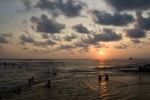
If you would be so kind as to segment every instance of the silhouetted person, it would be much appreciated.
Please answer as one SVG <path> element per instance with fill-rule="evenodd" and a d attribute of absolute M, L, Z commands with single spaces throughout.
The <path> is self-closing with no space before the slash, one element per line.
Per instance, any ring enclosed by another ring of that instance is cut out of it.
<path fill-rule="evenodd" d="M 57 72 L 53 70 L 52 75 L 53 75 L 57 76 Z"/>
<path fill-rule="evenodd" d="M 46 72 L 49 74 L 50 72 L 51 71 Z"/>
<path fill-rule="evenodd" d="M 13 63 L 13 68 L 14 70 L 15 63 Z"/>
<path fill-rule="evenodd" d="M 18 94 L 20 94 L 22 89 L 20 88 L 18 88 L 17 91 Z"/>
<path fill-rule="evenodd" d="M 98 79 L 100 82 L 102 78 L 101 79 L 101 75 L 100 76 L 99 74 Z"/>
<path fill-rule="evenodd" d="M 106 73 L 105 78 L 105 80 L 108 81 L 109 79 L 108 75 Z"/>
<path fill-rule="evenodd" d="M 28 79 L 28 83 L 31 83 L 31 79 Z"/>
<path fill-rule="evenodd" d="M 5 61 L 4 63 L 4 68 L 6 68 L 6 64 L 7 65 Z"/>
<path fill-rule="evenodd" d="M 20 94 L 22 89 L 20 88 L 16 89 L 14 89 L 13 92 L 17 94 Z"/>
<path fill-rule="evenodd" d="M 48 80 L 47 85 L 48 88 L 51 88 L 51 80 Z"/>
<path fill-rule="evenodd" d="M 31 78 L 31 81 L 33 81 L 33 75 Z"/>

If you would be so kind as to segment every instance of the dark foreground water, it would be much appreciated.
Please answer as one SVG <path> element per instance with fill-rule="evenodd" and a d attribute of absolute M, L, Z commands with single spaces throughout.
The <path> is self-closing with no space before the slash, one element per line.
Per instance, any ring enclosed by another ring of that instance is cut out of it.
<path fill-rule="evenodd" d="M 123 68 L 130 68 L 137 69 L 139 65 L 150 63 L 150 59 L 134 59 L 132 60 L 76 60 L 7 60 L 7 65 L 5 68 L 3 64 L 4 60 L 0 60 L 0 100 L 150 100 L 150 73 L 145 73 L 123 72 L 119 71 Z M 51 88 L 46 87 L 48 80 L 51 80 Z M 102 77 L 102 81 L 98 81 L 98 74 L 104 75 Z M 109 75 L 109 81 L 105 81 L 105 73 Z M 50 74 L 53 70 L 57 71 L 57 76 Z M 28 79 L 33 77 L 34 81 L 28 84 Z M 12 66 L 11 62 L 15 62 L 15 67 Z M 26 68 L 26 64 L 23 62 L 28 62 Z M 19 87 L 21 90 L 18 92 Z"/>

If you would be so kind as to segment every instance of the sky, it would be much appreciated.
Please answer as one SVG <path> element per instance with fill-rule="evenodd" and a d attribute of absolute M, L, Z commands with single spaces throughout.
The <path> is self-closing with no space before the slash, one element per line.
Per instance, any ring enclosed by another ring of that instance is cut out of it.
<path fill-rule="evenodd" d="M 129 57 L 138 58 L 150 58 L 150 19 L 150 0 L 0 0 L 0 59 L 118 59 L 123 58 L 128 59 Z"/>

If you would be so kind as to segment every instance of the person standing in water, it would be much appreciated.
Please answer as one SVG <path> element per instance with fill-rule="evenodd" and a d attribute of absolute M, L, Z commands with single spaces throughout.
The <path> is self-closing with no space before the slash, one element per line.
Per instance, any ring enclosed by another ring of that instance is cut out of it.
<path fill-rule="evenodd" d="M 102 77 L 101 79 L 101 75 L 98 75 L 98 80 L 101 81 Z"/>
<path fill-rule="evenodd" d="M 51 80 L 48 80 L 47 85 L 48 88 L 51 88 Z"/>
<path fill-rule="evenodd" d="M 108 75 L 106 73 L 105 78 L 105 80 L 108 81 L 109 79 Z"/>

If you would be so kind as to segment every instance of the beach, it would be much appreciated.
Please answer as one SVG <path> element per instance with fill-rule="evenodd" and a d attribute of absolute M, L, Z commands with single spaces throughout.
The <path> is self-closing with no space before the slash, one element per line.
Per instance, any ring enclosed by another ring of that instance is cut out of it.
<path fill-rule="evenodd" d="M 140 64 L 146 64 L 150 63 L 150 59 L 119 60 L 90 60 L 85 60 L 7 60 L 8 65 L 4 66 L 3 63 L 6 60 L 1 60 L 0 69 L 0 99 L 3 100 L 150 100 L 150 73 L 145 73 L 125 72 L 121 72 L 121 68 L 133 68 L 137 69 Z M 48 88 L 47 85 L 48 80 L 51 80 L 51 88 Z M 110 80 L 105 80 L 105 76 L 107 74 Z M 102 79 L 98 81 L 98 75 L 101 75 Z M 33 76 L 33 81 L 31 82 L 27 81 Z M 52 74 L 53 71 L 56 71 L 58 73 L 56 75 Z M 11 63 L 15 63 L 14 68 Z M 26 65 L 25 61 L 27 63 L 27 67 Z"/>

